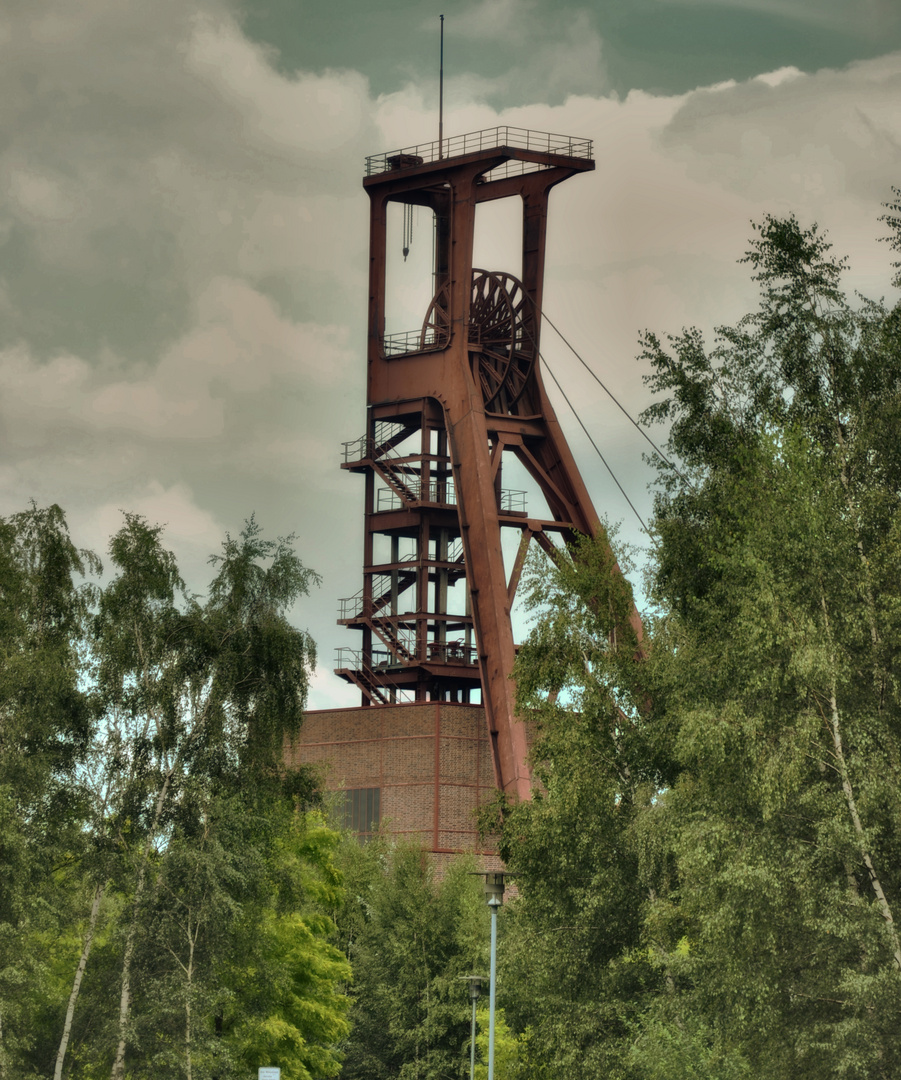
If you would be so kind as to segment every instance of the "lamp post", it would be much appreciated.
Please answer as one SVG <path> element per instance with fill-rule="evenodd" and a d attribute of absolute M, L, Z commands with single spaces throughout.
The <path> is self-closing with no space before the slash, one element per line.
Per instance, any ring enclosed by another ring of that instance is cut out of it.
<path fill-rule="evenodd" d="M 481 994 L 482 976 L 472 975 L 467 977 L 469 984 L 469 990 L 472 1009 L 471 1020 L 471 1027 L 470 1080 L 474 1080 L 476 1024 L 476 1010 L 477 1002 Z"/>
<path fill-rule="evenodd" d="M 486 898 L 491 914 L 490 978 L 489 997 L 489 1039 L 488 1062 L 488 1080 L 494 1080 L 495 1019 L 496 999 L 496 960 L 497 938 L 497 913 L 503 902 L 504 888 L 504 872 L 485 872 L 485 890 Z"/>

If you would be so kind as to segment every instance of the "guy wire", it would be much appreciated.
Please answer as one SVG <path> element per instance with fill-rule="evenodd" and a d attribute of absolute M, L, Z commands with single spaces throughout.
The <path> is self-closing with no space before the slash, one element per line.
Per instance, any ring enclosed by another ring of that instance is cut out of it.
<path fill-rule="evenodd" d="M 636 421 L 599 377 L 592 369 L 558 328 L 543 309 L 540 316 L 546 320 L 559 337 L 588 372 L 653 449 L 662 461 L 673 470 L 680 479 L 689 486 L 693 488 L 691 484 L 674 463 L 670 461 L 650 437 L 642 426 Z"/>
<path fill-rule="evenodd" d="M 549 366 L 543 355 L 538 353 L 544 368 L 550 375 L 561 394 L 613 480 L 644 530 L 654 544 L 656 543 L 646 523 L 614 473 L 611 467 L 595 442 L 560 383 Z"/>

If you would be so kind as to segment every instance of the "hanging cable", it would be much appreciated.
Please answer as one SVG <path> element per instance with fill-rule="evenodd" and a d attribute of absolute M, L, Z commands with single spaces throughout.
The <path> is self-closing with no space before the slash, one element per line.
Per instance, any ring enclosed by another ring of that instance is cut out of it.
<path fill-rule="evenodd" d="M 543 355 L 539 353 L 540 358 L 545 369 L 551 377 L 558 389 L 610 475 L 647 535 L 656 546 L 656 542 L 647 525 L 617 478 L 609 464 L 585 426 L 572 403 L 560 384 Z"/>
<path fill-rule="evenodd" d="M 616 405 L 653 449 L 662 461 L 673 470 L 681 480 L 693 489 L 691 482 L 685 477 L 674 463 L 670 461 L 642 427 L 630 414 L 611 391 L 592 369 L 553 322 L 543 309 L 541 315 L 549 324 L 586 370 Z"/>
<path fill-rule="evenodd" d="M 413 225 L 413 205 L 409 203 L 404 203 L 403 220 L 403 253 L 404 261 L 406 261 L 412 243 Z"/>

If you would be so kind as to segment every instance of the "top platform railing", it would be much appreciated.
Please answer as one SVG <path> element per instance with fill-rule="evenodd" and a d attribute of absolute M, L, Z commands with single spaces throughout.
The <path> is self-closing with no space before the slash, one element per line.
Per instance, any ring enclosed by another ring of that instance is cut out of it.
<path fill-rule="evenodd" d="M 418 165 L 432 163 L 484 150 L 505 147 L 587 160 L 593 160 L 592 140 L 508 126 L 492 128 L 420 144 L 367 157 L 365 173 L 367 177 Z M 516 165 L 523 167 L 521 171 L 533 171 L 550 166 L 535 162 L 516 161 Z M 497 172 L 492 169 L 491 177 Z"/>

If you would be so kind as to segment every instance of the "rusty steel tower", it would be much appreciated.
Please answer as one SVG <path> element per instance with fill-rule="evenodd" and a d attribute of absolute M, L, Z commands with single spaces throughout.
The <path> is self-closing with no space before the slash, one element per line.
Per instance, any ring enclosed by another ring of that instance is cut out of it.
<path fill-rule="evenodd" d="M 514 686 L 510 678 L 515 654 L 510 612 L 530 541 L 554 551 L 552 535 L 597 534 L 602 529 L 542 383 L 539 354 L 548 203 L 551 189 L 569 177 L 594 169 L 590 141 L 503 126 L 368 158 L 363 184 L 370 200 L 367 416 L 366 434 L 345 446 L 343 468 L 365 475 L 365 526 L 362 591 L 341 603 L 339 622 L 360 632 L 360 648 L 340 650 L 337 674 L 360 688 L 363 706 L 425 701 L 474 702 L 480 690 L 490 736 L 496 785 L 516 797 L 530 797 L 525 728 L 514 716 Z M 391 203 L 403 206 L 405 233 L 413 208 L 424 208 L 432 226 L 431 298 L 414 330 L 386 335 L 388 210 Z M 501 198 L 521 204 L 521 274 L 472 266 L 477 206 Z M 503 489 L 504 455 L 514 455 L 540 487 L 551 515 L 530 518 L 521 494 Z M 514 565 L 505 568 L 501 539 L 504 528 L 521 533 Z"/>

